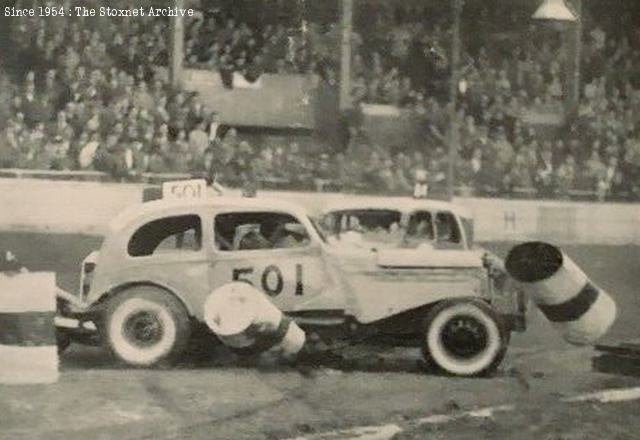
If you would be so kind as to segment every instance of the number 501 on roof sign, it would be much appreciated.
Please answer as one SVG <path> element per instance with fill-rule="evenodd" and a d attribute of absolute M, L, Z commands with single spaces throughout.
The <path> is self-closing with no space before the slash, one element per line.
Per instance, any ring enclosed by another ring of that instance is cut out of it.
<path fill-rule="evenodd" d="M 162 195 L 163 199 L 195 199 L 206 198 L 207 191 L 206 182 L 204 179 L 193 179 L 191 180 L 176 181 L 164 182 L 162 185 Z"/>

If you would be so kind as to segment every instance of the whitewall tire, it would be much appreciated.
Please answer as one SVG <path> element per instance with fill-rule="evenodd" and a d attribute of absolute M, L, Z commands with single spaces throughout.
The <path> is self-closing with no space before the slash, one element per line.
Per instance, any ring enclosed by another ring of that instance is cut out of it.
<path fill-rule="evenodd" d="M 101 330 L 103 340 L 113 355 L 119 360 L 131 366 L 144 367 L 156 366 L 162 363 L 174 361 L 184 350 L 190 337 L 191 327 L 188 313 L 178 299 L 168 292 L 152 286 L 136 286 L 118 294 L 107 303 Z"/>
<path fill-rule="evenodd" d="M 434 306 L 429 312 L 425 320 L 423 345 L 422 349 L 423 355 L 428 364 L 450 374 L 460 376 L 476 376 L 491 373 L 498 367 L 506 352 L 509 340 L 509 333 L 505 330 L 499 316 L 489 305 L 479 300 L 470 299 L 468 300 L 444 301 Z"/>

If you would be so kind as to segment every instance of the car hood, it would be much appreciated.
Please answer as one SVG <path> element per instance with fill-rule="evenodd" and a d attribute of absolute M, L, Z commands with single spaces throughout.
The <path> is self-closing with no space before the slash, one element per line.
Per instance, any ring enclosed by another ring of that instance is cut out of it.
<path fill-rule="evenodd" d="M 437 249 L 427 245 L 414 248 L 401 248 L 397 246 L 381 245 L 363 241 L 355 242 L 340 240 L 330 240 L 327 250 L 329 254 L 338 258 L 370 260 L 374 260 L 376 265 L 381 268 L 476 268 L 483 267 L 483 259 L 484 251 L 480 249 L 465 250 L 443 249 Z"/>

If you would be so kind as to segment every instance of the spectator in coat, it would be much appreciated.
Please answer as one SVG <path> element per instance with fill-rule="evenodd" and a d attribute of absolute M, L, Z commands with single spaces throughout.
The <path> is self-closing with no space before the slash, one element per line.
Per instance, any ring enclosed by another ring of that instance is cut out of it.
<path fill-rule="evenodd" d="M 603 174 L 600 178 L 598 185 L 597 192 L 598 200 L 604 201 L 606 197 L 610 196 L 613 189 L 616 186 L 620 183 L 620 177 L 618 165 L 618 158 L 614 156 L 610 157 Z"/>
<path fill-rule="evenodd" d="M 209 146 L 209 136 L 206 131 L 204 122 L 199 122 L 195 127 L 189 134 L 188 139 L 190 150 L 192 157 L 203 157 L 205 151 Z"/>
<path fill-rule="evenodd" d="M 569 154 L 556 170 L 556 174 L 555 178 L 557 183 L 558 193 L 562 198 L 569 199 L 571 190 L 575 189 L 576 169 L 576 165 L 574 157 Z"/>
<path fill-rule="evenodd" d="M 585 163 L 585 170 L 584 174 L 585 178 L 585 185 L 590 189 L 594 191 L 598 191 L 599 186 L 599 182 L 604 179 L 606 167 L 601 158 L 597 148 L 593 148 L 591 154 L 589 158 Z"/>
<path fill-rule="evenodd" d="M 553 162 L 553 154 L 551 148 L 547 147 L 543 147 L 540 157 L 536 172 L 535 180 L 534 181 L 539 192 L 544 195 L 548 196 L 553 194 L 555 190 L 555 180 L 554 182 L 555 168 Z"/>
<path fill-rule="evenodd" d="M 520 188 L 533 188 L 533 180 L 531 174 L 531 169 L 527 154 L 522 148 L 516 155 L 515 157 L 513 166 L 510 172 L 511 176 L 510 179 L 514 186 Z"/>

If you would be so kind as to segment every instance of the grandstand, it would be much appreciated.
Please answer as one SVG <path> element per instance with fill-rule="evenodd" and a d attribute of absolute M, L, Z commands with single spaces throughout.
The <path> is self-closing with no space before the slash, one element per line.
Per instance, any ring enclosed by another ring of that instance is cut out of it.
<path fill-rule="evenodd" d="M 537 24 L 531 17 L 541 1 L 466 0 L 460 11 L 460 61 L 456 67 L 455 108 L 450 109 L 453 22 L 450 3 L 433 0 L 351 0 L 254 2 L 256 1 L 185 1 L 196 13 L 184 19 L 180 63 L 185 68 L 178 84 L 170 81 L 175 53 L 170 30 L 172 17 L 15 17 L 1 24 L 0 117 L 0 175 L 133 181 L 145 181 L 193 175 L 215 178 L 228 185 L 257 184 L 272 188 L 403 194 L 410 192 L 417 172 L 425 169 L 432 191 L 444 193 L 451 157 L 456 187 L 465 194 L 511 197 L 584 198 L 598 200 L 638 200 L 640 189 L 640 3 L 617 0 L 574 0 L 566 2 L 580 17 L 579 24 Z M 455 155 L 449 154 L 452 122 L 457 129 Z M 575 106 L 566 106 L 574 86 L 577 91 Z M 16 8 L 44 2 L 16 0 Z M 130 6 L 127 0 L 108 3 L 120 9 Z M 577 55 L 580 77 L 575 79 L 573 55 Z M 104 1 L 68 2 L 99 7 Z M 138 1 L 135 6 L 153 6 L 157 1 Z M 570 38 L 579 30 L 579 45 Z M 352 19 L 345 20 L 345 4 Z"/>

